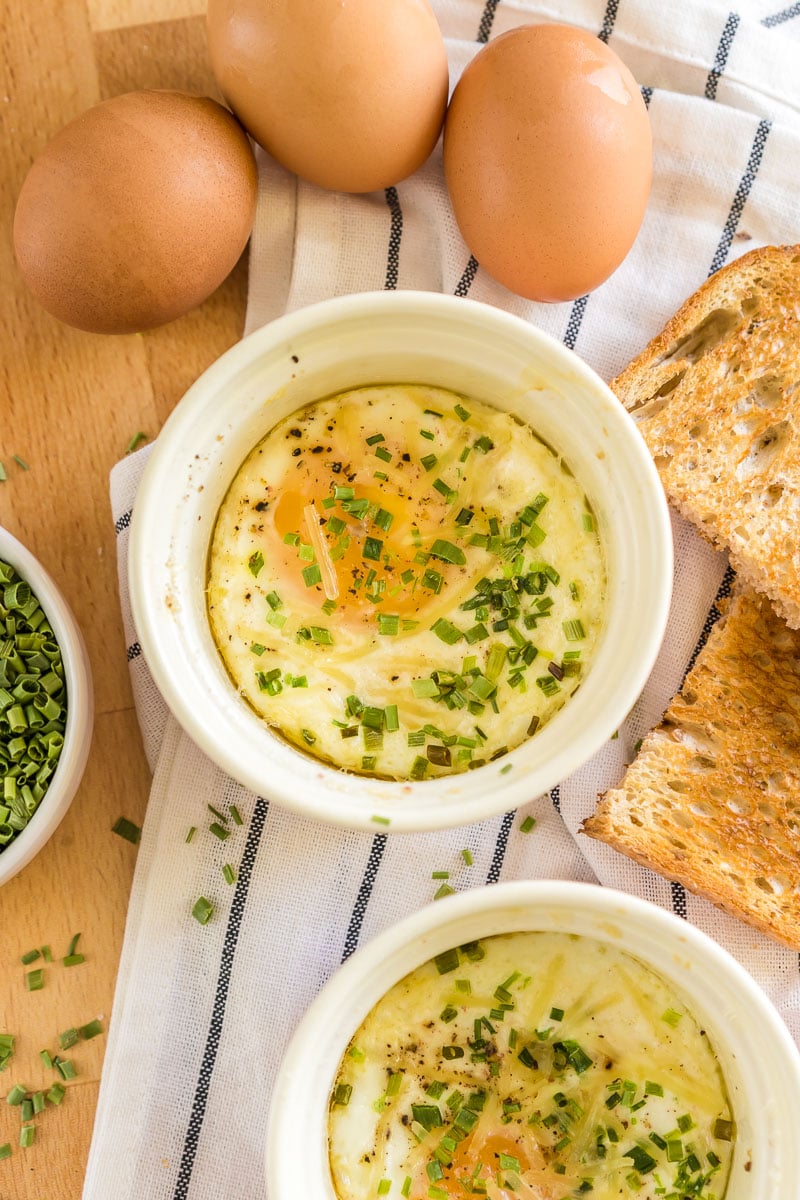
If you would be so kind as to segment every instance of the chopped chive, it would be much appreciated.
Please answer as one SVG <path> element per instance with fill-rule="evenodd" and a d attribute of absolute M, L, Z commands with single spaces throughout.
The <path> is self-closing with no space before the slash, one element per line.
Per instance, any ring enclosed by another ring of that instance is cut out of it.
<path fill-rule="evenodd" d="M 248 560 L 248 567 L 251 573 L 256 578 L 264 566 L 264 559 L 263 554 L 259 549 L 251 554 Z"/>
<path fill-rule="evenodd" d="M 85 1040 L 89 1040 L 97 1036 L 102 1033 L 102 1026 L 99 1019 L 94 1019 L 79 1028 L 80 1037 Z"/>
<path fill-rule="evenodd" d="M 335 1089 L 332 1098 L 332 1106 L 346 1107 L 349 1104 L 352 1093 L 352 1085 L 345 1083 L 339 1083 Z"/>
<path fill-rule="evenodd" d="M 434 901 L 439 900 L 449 895 L 453 895 L 455 890 L 447 882 L 441 884 L 434 894 Z"/>
<path fill-rule="evenodd" d="M 438 618 L 431 627 L 431 631 L 441 640 L 448 645 L 453 645 L 459 641 L 463 635 L 461 631 L 454 626 L 451 622 L 443 618 Z"/>
<path fill-rule="evenodd" d="M 668 1008 L 662 1015 L 661 1019 L 672 1027 L 676 1027 L 682 1018 L 682 1014 L 671 1008 Z"/>
<path fill-rule="evenodd" d="M 277 592 L 273 590 L 266 595 L 265 599 L 269 607 L 274 611 L 282 607 L 282 601 Z"/>
<path fill-rule="evenodd" d="M 374 823 L 388 826 L 391 823 L 390 818 L 377 814 L 372 814 L 370 820 Z"/>
<path fill-rule="evenodd" d="M 382 540 L 371 537 L 366 537 L 362 551 L 362 558 L 369 561 L 375 561 L 380 562 L 383 545 Z"/>
<path fill-rule="evenodd" d="M 41 990 L 44 986 L 44 972 L 41 968 L 26 973 L 25 979 L 26 983 L 26 989 L 30 992 Z"/>
<path fill-rule="evenodd" d="M 313 587 L 321 582 L 321 569 L 317 563 L 314 563 L 303 569 L 302 574 L 306 587 Z"/>
<path fill-rule="evenodd" d="M 125 455 L 128 455 L 134 452 L 142 442 L 148 440 L 148 435 L 142 431 L 137 431 L 130 439 L 125 449 Z"/>
<path fill-rule="evenodd" d="M 42 947 L 42 955 L 45 962 L 48 963 L 53 962 L 51 948 L 48 944 Z"/>
<path fill-rule="evenodd" d="M 206 925 L 210 919 L 214 911 L 214 907 L 212 903 L 201 895 L 195 903 L 192 909 L 192 916 L 202 925 Z"/>
<path fill-rule="evenodd" d="M 295 532 L 287 532 L 283 537 L 283 543 L 287 545 L 292 545 L 297 546 L 300 542 L 300 536 Z"/>
<path fill-rule="evenodd" d="M 20 1084 L 15 1084 L 8 1093 L 6 1099 L 8 1105 L 13 1107 L 21 1105 L 27 1094 L 28 1090 L 26 1087 Z"/>
<path fill-rule="evenodd" d="M 55 1064 L 62 1078 L 66 1081 L 76 1078 L 77 1073 L 71 1060 L 66 1059 L 56 1058 Z"/>
<path fill-rule="evenodd" d="M 447 503 L 450 503 L 456 497 L 457 493 L 455 490 L 450 488 L 441 478 L 434 479 L 433 487 L 437 491 L 444 497 Z"/>
<path fill-rule="evenodd" d="M 459 402 L 454 407 L 454 411 L 461 421 L 464 422 L 468 421 L 471 415 L 469 411 L 464 408 Z"/>
<path fill-rule="evenodd" d="M 188 831 L 185 838 L 185 843 L 190 844 L 195 836 L 197 831 L 197 827 L 191 826 Z"/>
<path fill-rule="evenodd" d="M 486 454 L 494 448 L 494 444 L 488 436 L 483 435 L 476 440 L 473 444 L 473 449 L 477 450 L 481 453 Z"/>
<path fill-rule="evenodd" d="M 568 641 L 572 641 L 583 640 L 586 636 L 581 620 L 577 619 L 572 619 L 562 622 L 562 626 L 565 636 Z"/>
<path fill-rule="evenodd" d="M 47 1069 L 53 1069 L 53 1061 L 49 1051 L 45 1049 L 39 1052 L 39 1056 Z"/>
<path fill-rule="evenodd" d="M 68 956 L 76 953 L 77 948 L 77 944 L 82 934 L 78 933 L 78 934 L 73 935 L 68 947 L 67 954 Z"/>
<path fill-rule="evenodd" d="M 240 826 L 243 824 L 243 820 L 239 811 L 236 805 L 230 804 L 230 815 L 235 825 Z"/>
<path fill-rule="evenodd" d="M 66 967 L 71 967 L 77 965 L 81 965 L 85 960 L 85 956 L 81 954 L 74 954 L 63 957 L 62 963 Z"/>
<path fill-rule="evenodd" d="M 431 547 L 430 553 L 434 557 L 446 562 L 456 565 L 464 565 L 466 561 L 466 557 L 463 550 L 452 543 L 444 539 L 436 539 Z"/>
<path fill-rule="evenodd" d="M 53 1104 L 57 1106 L 60 1105 L 67 1091 L 61 1082 L 55 1082 L 47 1093 L 47 1099 Z"/>
<path fill-rule="evenodd" d="M 34 1144 L 35 1136 L 35 1127 L 32 1123 L 27 1125 L 23 1125 L 20 1131 L 19 1143 L 22 1148 L 27 1148 Z"/>
<path fill-rule="evenodd" d="M 393 636 L 398 634 L 399 630 L 400 620 L 399 615 L 379 613 L 377 617 L 378 622 L 379 634 L 384 635 Z"/>
<path fill-rule="evenodd" d="M 380 433 L 376 433 L 367 438 L 366 439 L 366 444 L 370 446 L 374 445 L 381 442 L 385 440 L 384 434 Z"/>
<path fill-rule="evenodd" d="M 32 949 L 21 956 L 21 961 L 23 965 L 29 965 L 40 957 L 41 957 L 41 953 L 39 949 Z"/>
<path fill-rule="evenodd" d="M 468 866 L 473 866 L 474 860 L 472 853 L 468 848 L 464 848 L 460 852 L 464 862 Z"/>
<path fill-rule="evenodd" d="M 141 837 L 141 828 L 126 818 L 120 817 L 112 827 L 112 831 L 116 834 L 134 845 L 138 845 Z"/>
<path fill-rule="evenodd" d="M 529 833 L 536 827 L 536 819 L 529 815 L 520 823 L 519 830 L 523 833 Z"/>
<path fill-rule="evenodd" d="M 259 657 L 265 653 L 266 647 L 262 644 L 254 641 L 251 645 L 251 653 Z"/>
<path fill-rule="evenodd" d="M 375 448 L 374 455 L 387 464 L 392 461 L 392 454 L 384 447 L 379 445 Z"/>
<path fill-rule="evenodd" d="M 384 719 L 385 727 L 387 732 L 396 732 L 399 728 L 399 723 L 398 708 L 396 704 L 386 706 L 384 713 Z"/>
<path fill-rule="evenodd" d="M 222 841 L 226 840 L 232 832 L 216 821 L 209 824 L 209 832 Z"/>
<path fill-rule="evenodd" d="M 431 878 L 435 880 L 440 879 L 438 880 L 444 879 L 445 880 L 449 879 L 450 875 L 449 871 L 443 870 L 436 870 L 431 873 Z"/>
<path fill-rule="evenodd" d="M 44 1111 L 45 1103 L 44 1091 L 37 1091 L 32 1096 L 32 1102 L 34 1115 L 37 1115 Z"/>
<path fill-rule="evenodd" d="M 5 1143 L 0 1146 L 0 1161 L 10 1157 L 12 1153 L 12 1148 L 10 1143 Z M 409 1192 L 404 1192 L 404 1196 L 408 1196 L 411 1188 L 409 1187 Z M 409 1186 L 411 1181 L 410 1177 L 408 1177 Z"/>
<path fill-rule="evenodd" d="M 69 1049 L 77 1043 L 79 1036 L 77 1028 L 74 1027 L 64 1031 L 58 1035 L 60 1047 L 63 1050 Z"/>
<path fill-rule="evenodd" d="M 227 885 L 232 885 L 236 882 L 237 876 L 234 868 L 231 864 L 227 863 L 223 865 L 222 870 L 223 877 Z"/>
<path fill-rule="evenodd" d="M 595 526 L 593 517 L 591 513 L 585 512 L 582 516 L 582 527 L 585 532 L 594 532 Z"/>
<path fill-rule="evenodd" d="M 393 514 L 382 508 L 379 508 L 374 518 L 374 523 L 385 532 L 388 532 L 394 520 Z"/>

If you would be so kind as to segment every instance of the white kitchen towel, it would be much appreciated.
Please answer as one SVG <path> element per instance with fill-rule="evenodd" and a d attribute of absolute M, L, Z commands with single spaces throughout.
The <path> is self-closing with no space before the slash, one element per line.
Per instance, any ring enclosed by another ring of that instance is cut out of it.
<path fill-rule="evenodd" d="M 85 1200 L 264 1200 L 264 1130 L 271 1085 L 287 1039 L 312 997 L 344 958 L 384 927 L 433 898 L 433 870 L 448 870 L 457 890 L 513 878 L 575 878 L 622 888 L 667 907 L 705 930 L 743 963 L 769 995 L 800 1042 L 800 975 L 798 956 L 577 831 L 582 819 L 593 810 L 597 793 L 618 781 L 640 735 L 657 721 L 718 614 L 713 601 L 731 585 L 725 561 L 675 516 L 675 597 L 664 647 L 642 697 L 618 734 L 581 771 L 516 813 L 445 833 L 399 836 L 344 832 L 301 819 L 238 787 L 205 758 L 170 716 L 147 670 L 131 619 L 126 578 L 128 525 L 147 449 L 121 462 L 112 475 L 112 509 L 118 535 L 121 598 L 136 704 L 154 780 L 138 857 L 84 1194 Z M 438 150 L 413 178 L 384 192 L 355 197 L 324 192 L 300 182 L 260 154 L 260 197 L 251 253 L 248 332 L 281 313 L 333 295 L 379 288 L 413 287 L 468 295 L 515 312 L 564 341 L 606 378 L 616 373 L 706 275 L 752 246 L 800 240 L 796 194 L 800 172 L 800 7 L 748 0 L 737 9 L 699 0 L 669 6 L 653 0 L 500 0 L 433 0 L 447 40 L 453 83 L 482 42 L 524 21 L 563 20 L 594 31 L 630 62 L 648 103 L 656 146 L 653 192 L 640 236 L 623 266 L 598 291 L 571 304 L 544 306 L 519 299 L 488 278 L 463 245 L 448 205 Z M 208 834 L 209 804 L 224 811 L 237 804 L 244 822 L 224 844 Z M 192 904 L 203 893 L 216 904 L 215 916 L 204 929 L 191 917 Z M 228 861 L 239 871 L 236 885 L 226 886 L 220 869 Z M 530 812 L 538 821 L 532 833 L 522 833 L 521 820 Z M 469 867 L 459 852 L 467 847 L 475 860 Z"/>

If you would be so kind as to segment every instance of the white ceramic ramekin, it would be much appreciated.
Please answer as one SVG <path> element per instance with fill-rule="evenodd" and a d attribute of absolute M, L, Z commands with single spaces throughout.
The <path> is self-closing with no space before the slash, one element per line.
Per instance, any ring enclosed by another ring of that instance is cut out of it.
<path fill-rule="evenodd" d="M 67 603 L 48 572 L 27 548 L 6 530 L 0 526 L 0 559 L 11 564 L 31 588 L 50 622 L 61 651 L 67 691 L 67 717 L 63 748 L 55 771 L 45 794 L 27 826 L 0 851 L 0 885 L 7 882 L 31 861 L 52 835 L 68 810 L 83 774 L 91 742 L 94 708 L 93 694 L 89 662 L 81 632 Z"/>
<path fill-rule="evenodd" d="M 271 1200 L 336 1200 L 328 1163 L 327 1125 L 330 1091 L 343 1053 L 362 1020 L 386 991 L 413 969 L 451 947 L 497 934 L 520 931 L 559 931 L 587 936 L 623 949 L 667 979 L 706 1030 L 725 1077 L 738 1132 L 726 1200 L 793 1200 L 800 1195 L 800 1139 L 796 1136 L 800 1102 L 800 1055 L 779 1015 L 746 971 L 722 948 L 690 924 L 643 900 L 591 884 L 563 882 L 517 882 L 472 890 L 430 905 L 379 935 L 338 970 L 307 1011 L 285 1053 L 273 1093 L 266 1151 L 267 1192 Z"/>
<path fill-rule="evenodd" d="M 264 327 L 231 349 L 194 384 L 169 418 L 156 443 L 135 502 L 130 545 L 130 588 L 135 622 L 148 666 L 173 713 L 199 746 L 229 774 L 250 789 L 301 813 L 346 826 L 375 829 L 375 817 L 390 819 L 389 832 L 453 827 L 505 811 L 553 786 L 588 759 L 615 730 L 634 703 L 650 671 L 663 636 L 672 584 L 672 541 L 666 502 L 654 465 L 635 426 L 606 385 L 572 352 L 520 319 L 486 305 L 433 293 L 389 292 L 340 297 L 294 313 Z M 606 553 L 609 583 L 606 624 L 594 662 L 575 696 L 539 734 L 499 761 L 465 774 L 412 783 L 371 779 L 339 771 L 306 755 L 272 733 L 236 693 L 213 644 L 206 613 L 205 587 L 208 546 L 219 504 L 244 457 L 275 423 L 311 401 L 358 385 L 397 382 L 425 383 L 452 389 L 514 413 L 565 456 L 594 507 Z"/>

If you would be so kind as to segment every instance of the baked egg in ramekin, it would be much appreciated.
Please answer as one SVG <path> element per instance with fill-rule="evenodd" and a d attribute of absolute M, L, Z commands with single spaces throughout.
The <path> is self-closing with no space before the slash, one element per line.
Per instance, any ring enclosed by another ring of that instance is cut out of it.
<path fill-rule="evenodd" d="M 444 828 L 483 819 L 542 792 L 576 769 L 611 735 L 636 700 L 661 643 L 672 587 L 672 541 L 666 504 L 656 470 L 632 421 L 600 379 L 569 350 L 516 317 L 487 306 L 437 294 L 398 292 L 341 297 L 289 315 L 252 334 L 209 369 L 179 403 L 157 440 L 134 506 L 129 562 L 134 617 L 146 660 L 173 713 L 202 749 L 241 784 L 297 811 L 350 827 L 396 831 Z"/>
<path fill-rule="evenodd" d="M 267 1190 L 272 1200 L 359 1200 L 373 1194 L 432 1200 L 478 1194 L 494 1200 L 637 1196 L 644 1200 L 665 1196 L 744 1200 L 796 1196 L 800 1190 L 800 1152 L 795 1117 L 800 1108 L 800 1054 L 776 1011 L 744 969 L 723 949 L 690 924 L 646 901 L 591 884 L 561 882 L 515 882 L 470 891 L 429 906 L 377 936 L 339 969 L 307 1011 L 287 1048 L 273 1093 L 266 1153 Z"/>

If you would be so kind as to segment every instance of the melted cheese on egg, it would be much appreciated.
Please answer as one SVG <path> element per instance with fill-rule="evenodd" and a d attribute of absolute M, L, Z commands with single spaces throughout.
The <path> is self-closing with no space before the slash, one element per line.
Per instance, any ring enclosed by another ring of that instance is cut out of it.
<path fill-rule="evenodd" d="M 212 536 L 208 585 L 208 609 L 212 633 L 226 667 L 242 696 L 263 719 L 299 747 L 344 769 L 398 779 L 420 778 L 462 770 L 506 753 L 543 726 L 576 689 L 592 657 L 602 625 L 606 585 L 602 551 L 583 490 L 560 457 L 514 417 L 471 399 L 428 386 L 388 385 L 357 389 L 314 403 L 280 423 L 248 454 L 224 499 Z"/>
<path fill-rule="evenodd" d="M 733 1123 L 724 1080 L 707 1036 L 666 982 L 630 955 L 592 939 L 557 933 L 521 933 L 491 937 L 442 955 L 405 977 L 378 1002 L 356 1033 L 343 1058 L 332 1090 L 329 1120 L 329 1160 L 338 1200 L 357 1200 L 383 1194 L 415 1200 L 444 1200 L 476 1193 L 492 1200 L 558 1200 L 587 1193 L 594 1200 L 628 1197 L 649 1200 L 668 1194 L 722 1200 L 731 1161 Z"/>

